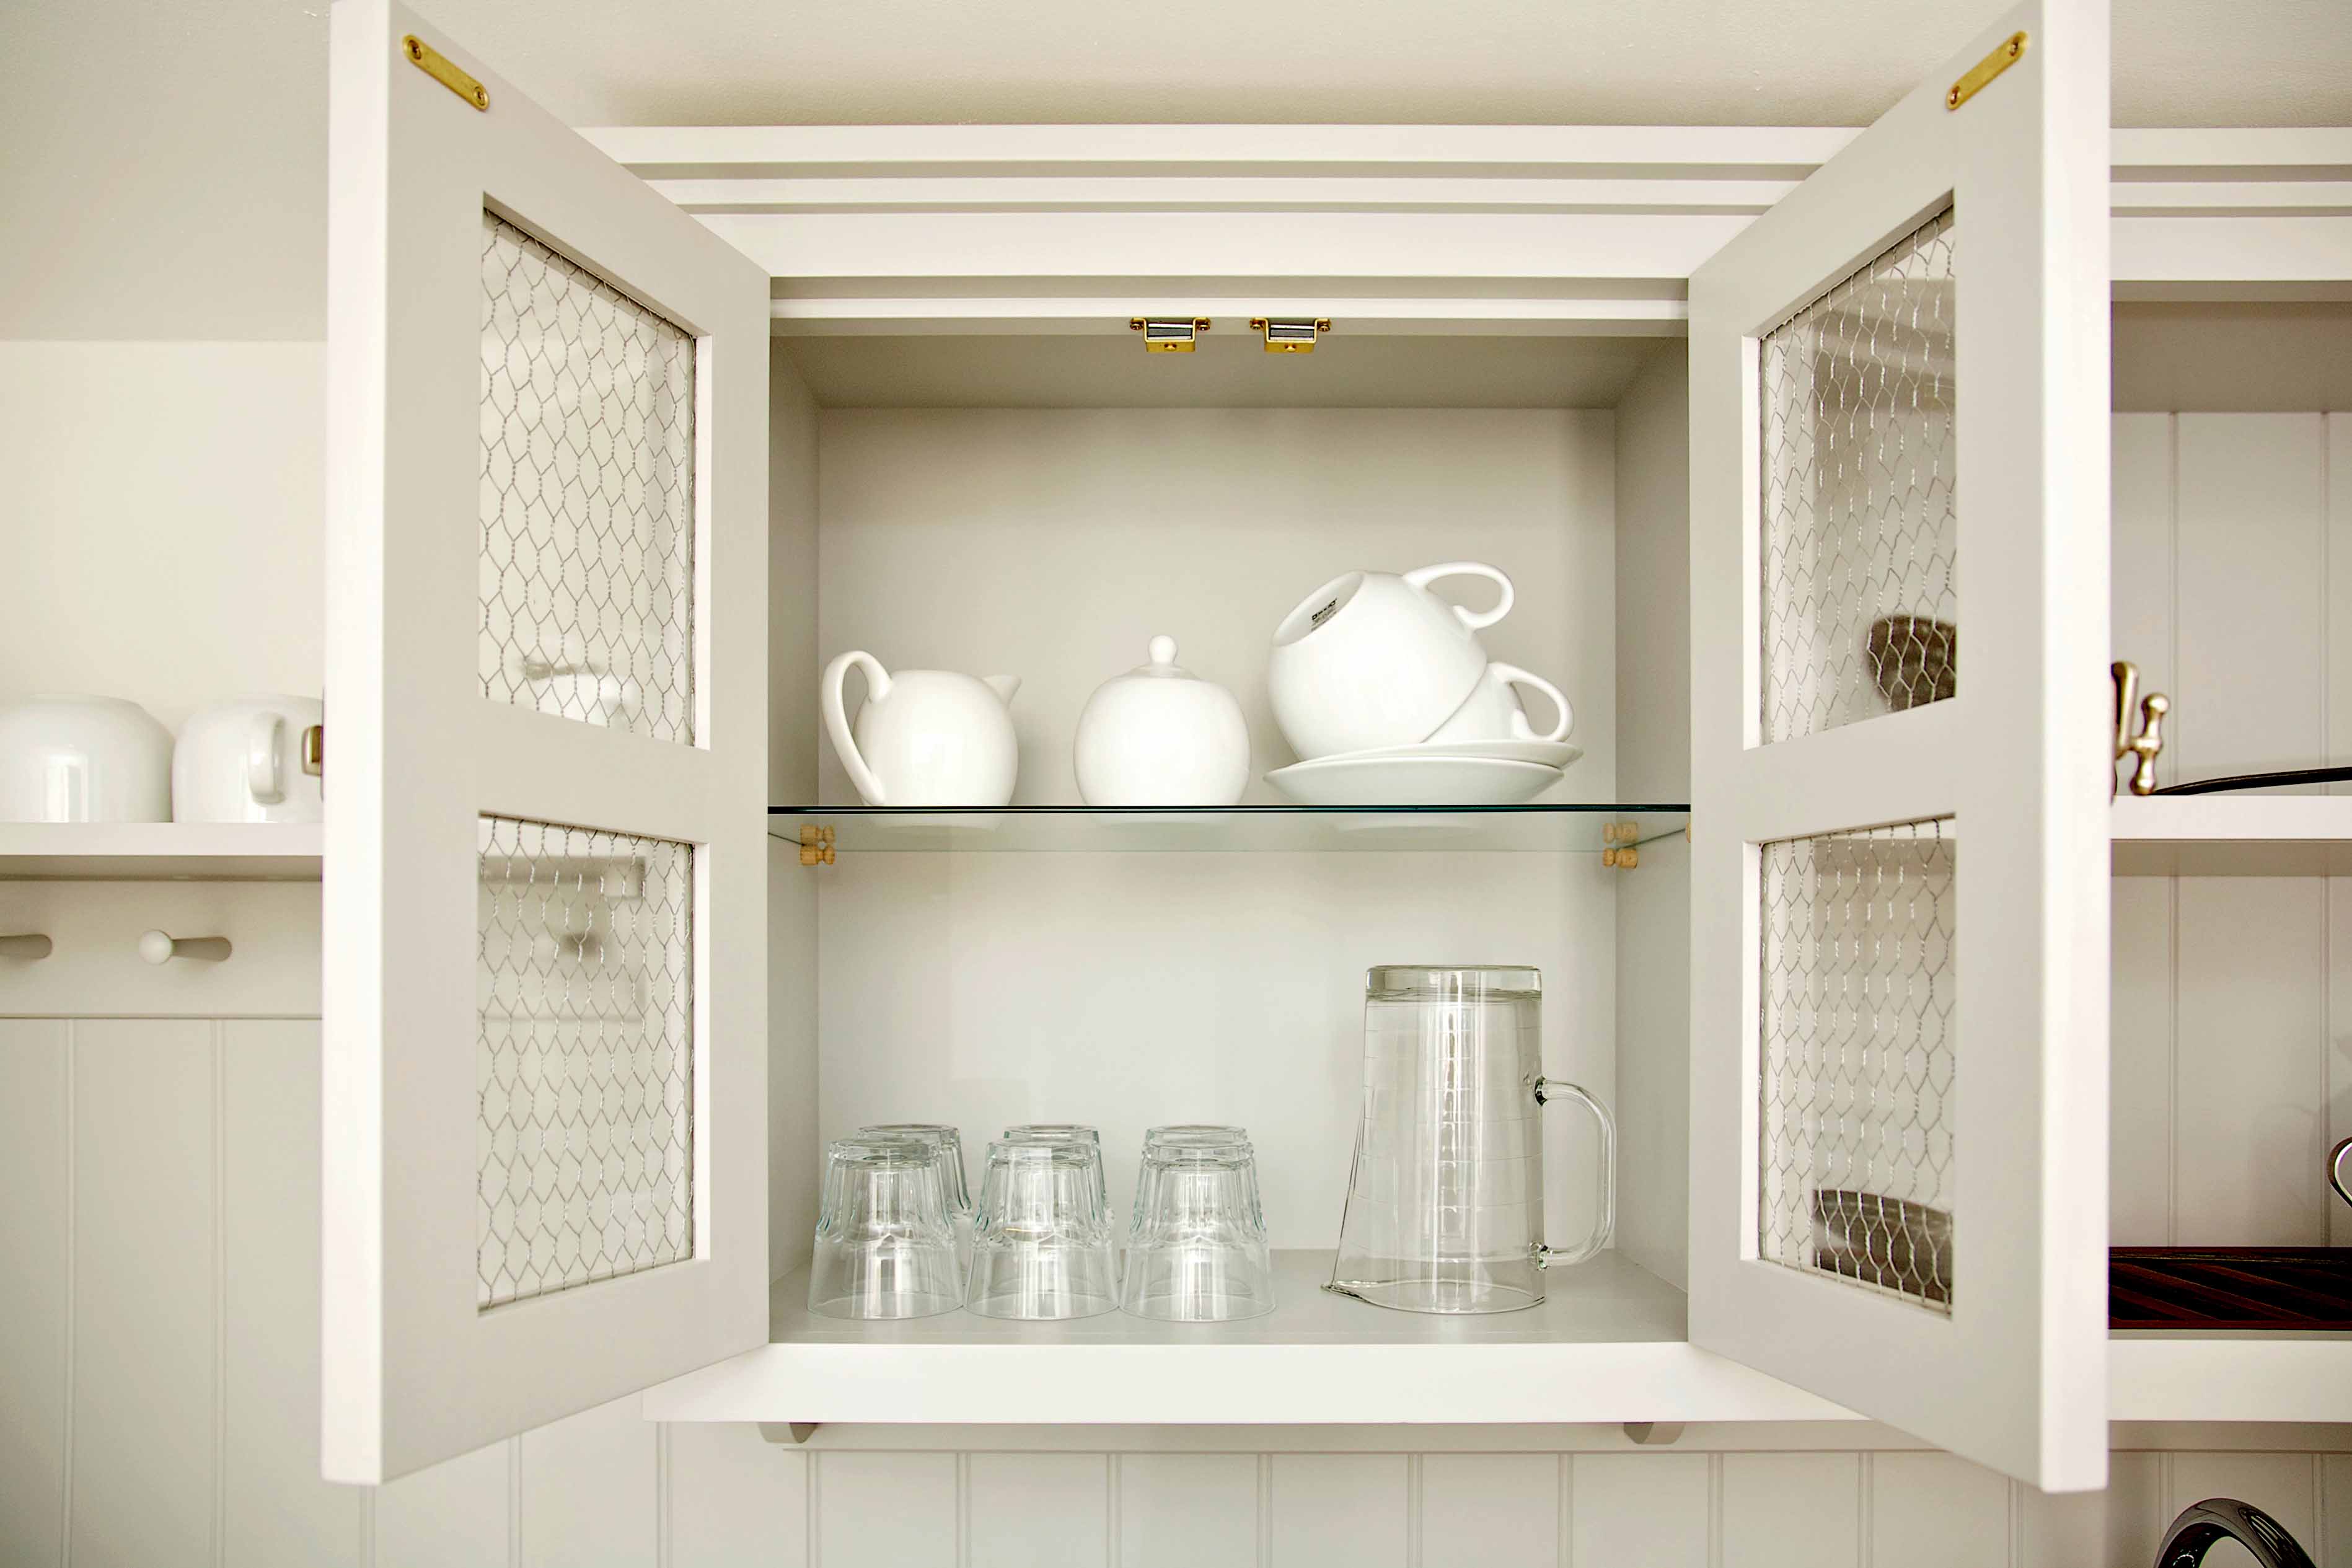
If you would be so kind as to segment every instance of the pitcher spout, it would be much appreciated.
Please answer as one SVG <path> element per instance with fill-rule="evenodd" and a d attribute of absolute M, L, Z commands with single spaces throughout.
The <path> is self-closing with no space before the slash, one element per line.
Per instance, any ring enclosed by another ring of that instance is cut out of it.
<path fill-rule="evenodd" d="M 1021 677 L 999 675 L 981 678 L 1008 706 L 1013 700 L 1021 683 Z"/>

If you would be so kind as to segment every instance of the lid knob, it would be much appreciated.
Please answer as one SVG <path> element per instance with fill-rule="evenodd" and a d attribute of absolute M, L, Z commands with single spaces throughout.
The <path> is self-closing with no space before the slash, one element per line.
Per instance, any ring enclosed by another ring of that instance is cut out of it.
<path fill-rule="evenodd" d="M 1174 664 L 1178 646 L 1173 638 L 1165 635 L 1152 637 L 1149 646 L 1150 659 L 1152 664 L 1163 666 Z"/>

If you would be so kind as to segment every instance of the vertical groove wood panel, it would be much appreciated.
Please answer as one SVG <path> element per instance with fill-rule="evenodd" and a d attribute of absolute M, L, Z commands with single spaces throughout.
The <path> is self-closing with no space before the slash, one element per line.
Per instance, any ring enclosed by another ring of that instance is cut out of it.
<path fill-rule="evenodd" d="M 2320 1539 L 2313 1553 L 2322 1568 L 2352 1568 L 2352 1455 L 2331 1454 L 2320 1457 Z"/>
<path fill-rule="evenodd" d="M 667 1476 L 667 1568 L 734 1568 L 753 1563 L 767 1568 L 807 1568 L 807 1454 L 765 1442 L 756 1426 L 746 1424 L 673 1424 L 665 1428 L 669 1450 Z"/>
<path fill-rule="evenodd" d="M 2175 656 L 2174 417 L 2158 414 L 2121 414 L 2113 420 L 2111 613 L 2114 658 L 2137 664 L 2147 689 L 2172 693 L 2176 675 Z M 2172 784 L 2178 749 L 2171 742 L 2158 760 L 2158 785 Z"/>
<path fill-rule="evenodd" d="M 2176 969 L 2173 944 L 2175 879 L 2167 878 L 2118 877 L 2110 881 L 2113 987 L 2110 1048 L 2110 1244 L 2167 1246 L 2173 1241 Z"/>
<path fill-rule="evenodd" d="M 1272 1457 L 1272 1568 L 1301 1568 L 1343 1561 L 1351 1568 L 1405 1568 L 1407 1554 L 1406 1456 L 1388 1454 L 1277 1454 Z"/>
<path fill-rule="evenodd" d="M 1568 1560 L 1578 1568 L 1640 1563 L 1648 1568 L 1705 1568 L 1709 1562 L 1713 1497 L 1712 1457 L 1705 1454 L 1578 1454 L 1567 1461 L 1573 1500 Z"/>
<path fill-rule="evenodd" d="M 631 1394 L 524 1434 L 518 1439 L 522 1568 L 636 1568 L 652 1563 L 656 1551 L 656 1426 L 640 1415 L 638 1399 Z"/>
<path fill-rule="evenodd" d="M 2164 1500 L 2163 1515 L 2168 1521 L 2191 1504 L 2211 1497 L 2235 1498 L 2264 1510 L 2307 1548 L 2316 1541 L 2318 1523 L 2319 1455 L 2298 1453 L 2183 1453 L 2168 1455 L 2170 1475 Z"/>
<path fill-rule="evenodd" d="M 2011 1560 L 2010 1482 L 2003 1477 L 1956 1457 L 1937 1452 L 1885 1452 L 1866 1456 L 1870 1489 L 1866 1499 L 1869 1561 L 1878 1568 L 1996 1568 Z"/>
<path fill-rule="evenodd" d="M 1119 1568 L 1193 1568 L 1200 1563 L 1243 1564 L 1257 1562 L 1259 1547 L 1259 1458 L 1249 1454 L 1134 1453 L 1118 1456 Z"/>
<path fill-rule="evenodd" d="M 223 1279 L 223 1534 L 226 1560 L 238 1568 L 319 1568 L 358 1562 L 364 1547 L 366 1491 L 321 1480 L 319 1447 L 319 1026 L 313 1021 L 230 1021 L 220 1028 Z"/>
<path fill-rule="evenodd" d="M 1727 1568 L 1853 1568 L 1862 1561 L 1858 1496 L 1861 1456 L 1851 1453 L 1729 1453 L 1722 1456 L 1724 1556 Z"/>
<path fill-rule="evenodd" d="M 201 1021 L 83 1019 L 74 1023 L 75 1163 L 71 1562 L 79 1568 L 137 1568 L 205 1563 L 215 1559 L 216 1353 L 213 1026 Z"/>
<path fill-rule="evenodd" d="M 48 1565 L 61 1562 L 65 1546 L 69 1390 L 67 1375 L 72 1302 L 69 1285 L 71 1120 L 67 1022 L 53 1019 L 0 1020 L 0 1256 L 8 1261 L 0 1269 L 0 1563 Z"/>
<path fill-rule="evenodd" d="M 1501 1561 L 1534 1564 L 1556 1561 L 1560 1544 L 1560 1466 L 1557 1455 L 1436 1453 L 1421 1456 L 1417 1530 L 1420 1568 L 1488 1568 Z"/>
<path fill-rule="evenodd" d="M 1107 1458 L 1101 1454 L 975 1453 L 965 1456 L 967 1493 L 967 1568 L 1106 1568 L 1106 1478 Z"/>
<path fill-rule="evenodd" d="M 374 1489 L 373 1568 L 511 1568 L 512 1526 L 509 1516 L 509 1443 L 491 1446 Z"/>
<path fill-rule="evenodd" d="M 819 1500 L 817 1563 L 820 1568 L 862 1568 L 866 1564 L 891 1564 L 895 1568 L 951 1568 L 958 1550 L 957 1456 L 953 1453 L 821 1451 L 811 1457 L 817 1477 Z"/>

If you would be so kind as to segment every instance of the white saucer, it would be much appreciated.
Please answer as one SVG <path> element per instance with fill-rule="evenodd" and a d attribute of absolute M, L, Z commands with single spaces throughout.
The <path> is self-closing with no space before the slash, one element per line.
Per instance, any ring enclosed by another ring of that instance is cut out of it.
<path fill-rule="evenodd" d="M 1530 739 L 1454 742 L 1433 742 L 1338 754 L 1314 760 L 1324 763 L 1376 759 L 1430 757 L 1447 757 L 1531 763 L 1563 770 L 1582 757 L 1582 748 L 1570 743 Z"/>
<path fill-rule="evenodd" d="M 1513 805 L 1529 800 L 1562 778 L 1561 769 L 1525 761 L 1447 754 L 1393 757 L 1345 756 L 1305 762 L 1265 773 L 1265 780 L 1297 803 L 1314 805 Z"/>

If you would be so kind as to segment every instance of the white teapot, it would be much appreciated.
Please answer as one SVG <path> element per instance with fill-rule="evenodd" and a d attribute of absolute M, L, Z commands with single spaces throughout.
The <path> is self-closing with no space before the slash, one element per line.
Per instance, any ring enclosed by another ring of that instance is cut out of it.
<path fill-rule="evenodd" d="M 1017 774 L 1018 746 L 1008 706 L 1020 683 L 1018 676 L 980 678 L 951 671 L 917 669 L 890 674 L 868 653 L 852 650 L 831 660 L 821 680 L 821 705 L 834 747 L 866 805 L 894 806 L 1003 806 L 1012 800 Z M 853 730 L 844 706 L 843 681 L 852 665 L 866 671 L 868 696 Z"/>

